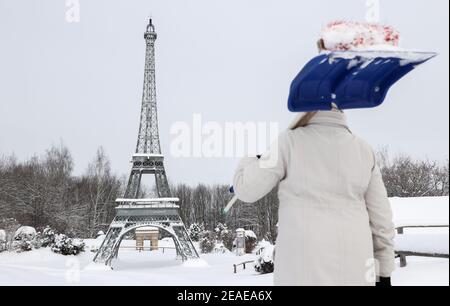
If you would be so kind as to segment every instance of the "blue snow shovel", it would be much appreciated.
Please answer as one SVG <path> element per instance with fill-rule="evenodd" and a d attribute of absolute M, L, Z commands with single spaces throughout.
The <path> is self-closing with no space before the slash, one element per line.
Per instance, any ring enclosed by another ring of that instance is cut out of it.
<path fill-rule="evenodd" d="M 306 64 L 291 84 L 288 102 L 288 107 L 291 112 L 304 112 L 324 110 L 331 110 L 334 104 L 340 109 L 372 108 L 381 105 L 384 101 L 390 88 L 399 80 L 418 66 L 426 62 L 438 54 L 429 52 L 389 51 L 337 51 L 319 55 Z M 235 195 L 222 211 L 225 215 L 239 199 Z M 234 194 L 233 186 L 229 191 Z"/>
<path fill-rule="evenodd" d="M 291 84 L 288 102 L 288 107 L 291 112 L 303 112 L 323 110 L 330 110 L 333 102 L 340 109 L 374 108 L 382 104 L 390 88 L 403 77 L 419 65 L 424 63 L 437 55 L 436 53 L 398 51 L 365 51 L 361 52 L 353 51 L 338 51 L 319 55 L 306 64 Z"/>

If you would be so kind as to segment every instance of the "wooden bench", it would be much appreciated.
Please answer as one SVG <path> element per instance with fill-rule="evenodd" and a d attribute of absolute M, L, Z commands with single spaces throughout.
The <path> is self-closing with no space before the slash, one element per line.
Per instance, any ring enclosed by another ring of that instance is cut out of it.
<path fill-rule="evenodd" d="M 449 258 L 448 246 L 449 236 L 448 234 L 436 234 L 432 233 L 428 234 L 427 233 L 421 234 L 405 234 L 403 229 L 412 228 L 420 228 L 424 229 L 429 228 L 448 228 L 448 225 L 410 225 L 408 226 L 401 226 L 397 228 L 396 246 L 395 249 L 396 257 L 400 258 L 400 267 L 407 267 L 407 262 L 406 257 L 409 256 L 430 257 L 439 258 Z M 433 243 L 439 246 L 432 245 Z"/>

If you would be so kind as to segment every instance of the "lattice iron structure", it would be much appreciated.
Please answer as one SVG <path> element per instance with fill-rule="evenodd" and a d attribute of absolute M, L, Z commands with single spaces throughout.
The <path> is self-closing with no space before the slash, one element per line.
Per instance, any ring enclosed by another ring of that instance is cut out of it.
<path fill-rule="evenodd" d="M 156 92 L 155 65 L 155 42 L 158 37 L 151 19 L 144 34 L 146 48 L 144 78 L 142 104 L 138 137 L 135 153 L 132 157 L 132 167 L 124 198 L 115 200 L 118 204 L 116 216 L 109 228 L 105 238 L 94 259 L 95 262 L 101 262 L 111 266 L 112 260 L 118 256 L 120 244 L 126 234 L 140 227 L 156 227 L 168 233 L 174 240 L 178 256 L 184 260 L 199 257 L 188 235 L 179 213 L 178 198 L 172 198 L 164 166 L 164 157 L 161 153 L 160 141 L 158 127 Z M 143 175 L 155 175 L 156 197 L 151 199 L 141 199 L 141 182 Z"/>

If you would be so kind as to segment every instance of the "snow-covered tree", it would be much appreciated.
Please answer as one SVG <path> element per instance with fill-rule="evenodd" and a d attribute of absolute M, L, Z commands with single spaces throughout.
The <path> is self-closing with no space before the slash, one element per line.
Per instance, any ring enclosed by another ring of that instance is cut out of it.
<path fill-rule="evenodd" d="M 195 242 L 198 242 L 200 239 L 205 230 L 204 225 L 202 224 L 196 223 L 192 223 L 189 228 L 188 231 L 190 239 Z"/>
<path fill-rule="evenodd" d="M 233 247 L 234 235 L 232 231 L 228 229 L 227 225 L 222 223 L 218 223 L 215 229 L 215 232 L 219 241 L 222 242 L 224 247 L 231 251 Z"/>
<path fill-rule="evenodd" d="M 87 188 L 84 195 L 87 199 L 86 206 L 87 212 L 86 212 L 88 232 L 88 237 L 95 237 L 95 235 L 102 227 L 104 223 L 109 223 L 108 217 L 108 213 L 115 198 L 120 187 L 120 185 L 118 181 L 111 172 L 110 161 L 103 148 L 99 146 L 94 159 L 88 166 L 87 172 L 83 178 Z"/>
<path fill-rule="evenodd" d="M 41 245 L 43 247 L 52 247 L 55 242 L 55 238 L 57 234 L 55 230 L 49 227 L 46 227 L 42 232 L 40 235 Z"/>
<path fill-rule="evenodd" d="M 216 236 L 214 232 L 210 231 L 205 231 L 199 241 L 199 244 L 201 253 L 210 253 L 214 251 L 216 244 Z"/>

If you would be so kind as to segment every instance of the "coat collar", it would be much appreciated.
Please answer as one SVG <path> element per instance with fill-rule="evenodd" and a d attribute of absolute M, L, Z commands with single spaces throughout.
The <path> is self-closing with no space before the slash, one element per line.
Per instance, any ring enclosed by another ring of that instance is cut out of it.
<path fill-rule="evenodd" d="M 346 116 L 343 112 L 337 111 L 331 110 L 333 111 L 318 111 L 314 117 L 310 120 L 309 124 L 314 125 L 316 124 L 321 125 L 325 125 L 336 126 L 345 128 L 350 131 L 347 122 Z"/>

